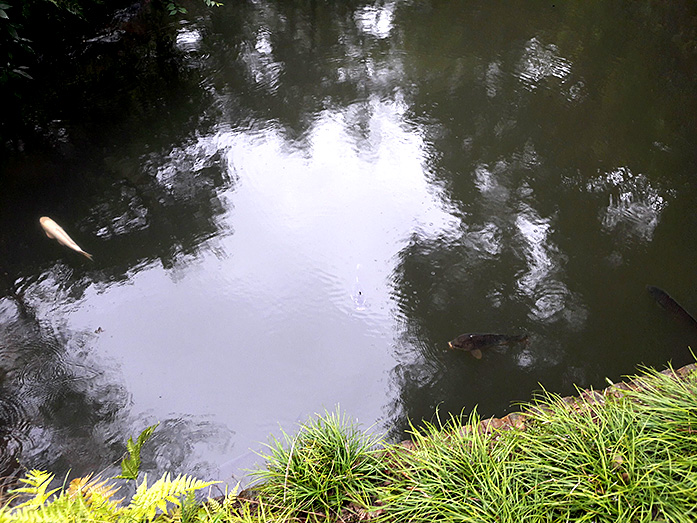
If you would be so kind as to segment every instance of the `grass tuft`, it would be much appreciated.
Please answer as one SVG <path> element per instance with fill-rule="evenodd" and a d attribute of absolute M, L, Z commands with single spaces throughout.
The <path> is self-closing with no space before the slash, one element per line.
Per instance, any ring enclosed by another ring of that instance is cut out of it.
<path fill-rule="evenodd" d="M 284 432 L 281 442 L 274 438 L 268 446 L 269 452 L 261 455 L 266 461 L 266 469 L 256 471 L 252 474 L 262 482 L 258 487 L 261 499 L 270 506 L 292 507 L 295 513 L 314 519 L 336 518 L 346 506 L 352 503 L 362 508 L 369 508 L 381 477 L 378 446 L 381 440 L 360 431 L 357 426 L 338 411 L 314 418 L 302 425 L 296 436 L 290 437 Z"/>

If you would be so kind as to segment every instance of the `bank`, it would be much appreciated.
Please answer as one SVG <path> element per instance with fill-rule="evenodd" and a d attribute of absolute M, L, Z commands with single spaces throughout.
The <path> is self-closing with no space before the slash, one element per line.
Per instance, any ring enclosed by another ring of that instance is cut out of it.
<path fill-rule="evenodd" d="M 208 483 L 191 477 L 173 478 L 166 475 L 154 483 L 143 477 L 129 503 L 117 499 L 117 479 L 78 478 L 54 490 L 49 490 L 51 475 L 32 470 L 0 514 L 0 521 L 153 521 L 172 522 L 351 521 L 425 522 L 429 521 L 482 522 L 560 521 L 627 522 L 653 521 L 688 522 L 697 521 L 697 368 L 694 363 L 675 370 L 643 369 L 639 374 L 601 390 L 579 390 L 578 396 L 562 397 L 547 392 L 503 418 L 480 419 L 475 412 L 464 422 L 454 417 L 412 429 L 412 440 L 390 445 L 360 429 L 338 410 L 308 421 L 296 434 L 270 443 L 266 457 L 266 467 L 255 474 L 260 483 L 250 489 L 216 496 Z"/>

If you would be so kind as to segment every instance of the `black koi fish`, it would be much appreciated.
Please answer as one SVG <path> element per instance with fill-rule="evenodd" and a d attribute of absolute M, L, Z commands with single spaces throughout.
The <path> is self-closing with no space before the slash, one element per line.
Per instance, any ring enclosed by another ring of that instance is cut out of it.
<path fill-rule="evenodd" d="M 663 290 L 655 286 L 647 285 L 647 290 L 652 297 L 656 300 L 658 304 L 668 311 L 674 316 L 685 323 L 694 327 L 697 327 L 697 320 L 690 314 L 677 302 Z"/>
<path fill-rule="evenodd" d="M 528 335 L 518 335 L 488 334 L 467 333 L 459 336 L 448 343 L 449 348 L 463 350 L 470 353 L 474 358 L 482 359 L 482 350 L 487 348 L 515 343 L 525 343 L 528 339 Z"/>

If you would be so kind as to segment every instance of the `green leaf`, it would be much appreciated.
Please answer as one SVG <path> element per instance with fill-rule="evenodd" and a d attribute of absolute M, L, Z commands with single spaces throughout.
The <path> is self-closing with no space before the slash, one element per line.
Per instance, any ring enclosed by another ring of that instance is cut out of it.
<path fill-rule="evenodd" d="M 1 8 L 0 9 L 0 18 L 8 19 L 9 18 L 5 11 Z"/>
<path fill-rule="evenodd" d="M 138 521 L 142 519 L 152 520 L 155 516 L 158 509 L 166 515 L 168 503 L 181 508 L 182 500 L 182 495 L 211 486 L 218 482 L 205 482 L 186 475 L 171 479 L 170 473 L 166 473 L 149 488 L 147 481 L 147 475 L 137 489 L 127 509 L 128 514 L 132 520 Z"/>
<path fill-rule="evenodd" d="M 158 423 L 143 430 L 134 444 L 132 437 L 127 441 L 127 449 L 129 456 L 123 459 L 121 463 L 121 474 L 115 477 L 118 478 L 132 480 L 136 480 L 138 475 L 141 461 L 140 453 L 143 445 L 152 435 L 159 424 Z"/>
<path fill-rule="evenodd" d="M 15 507 L 17 508 L 26 507 L 34 509 L 40 507 L 45 504 L 50 497 L 60 489 L 58 488 L 47 491 L 47 489 L 54 477 L 54 475 L 45 471 L 37 470 L 30 470 L 25 478 L 18 480 L 28 486 L 13 489 L 9 491 L 12 494 L 25 494 L 31 497 Z"/>

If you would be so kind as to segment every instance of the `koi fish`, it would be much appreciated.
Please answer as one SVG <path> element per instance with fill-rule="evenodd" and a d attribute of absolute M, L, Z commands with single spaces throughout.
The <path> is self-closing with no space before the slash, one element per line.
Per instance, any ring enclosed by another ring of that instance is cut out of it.
<path fill-rule="evenodd" d="M 690 314 L 677 302 L 663 290 L 655 286 L 647 285 L 647 290 L 652 297 L 657 301 L 657 303 L 676 317 L 687 324 L 694 326 L 697 326 L 697 320 Z"/>
<path fill-rule="evenodd" d="M 468 352 L 477 359 L 482 359 L 482 350 L 487 348 L 515 343 L 525 343 L 528 339 L 528 335 L 514 335 L 514 336 L 499 334 L 488 334 L 466 333 L 447 343 L 451 349 L 459 349 Z"/>
<path fill-rule="evenodd" d="M 45 216 L 40 218 L 39 222 L 45 233 L 48 238 L 54 239 L 59 243 L 83 255 L 92 261 L 92 255 L 82 250 L 76 242 L 65 232 L 63 228 L 50 218 Z"/>

